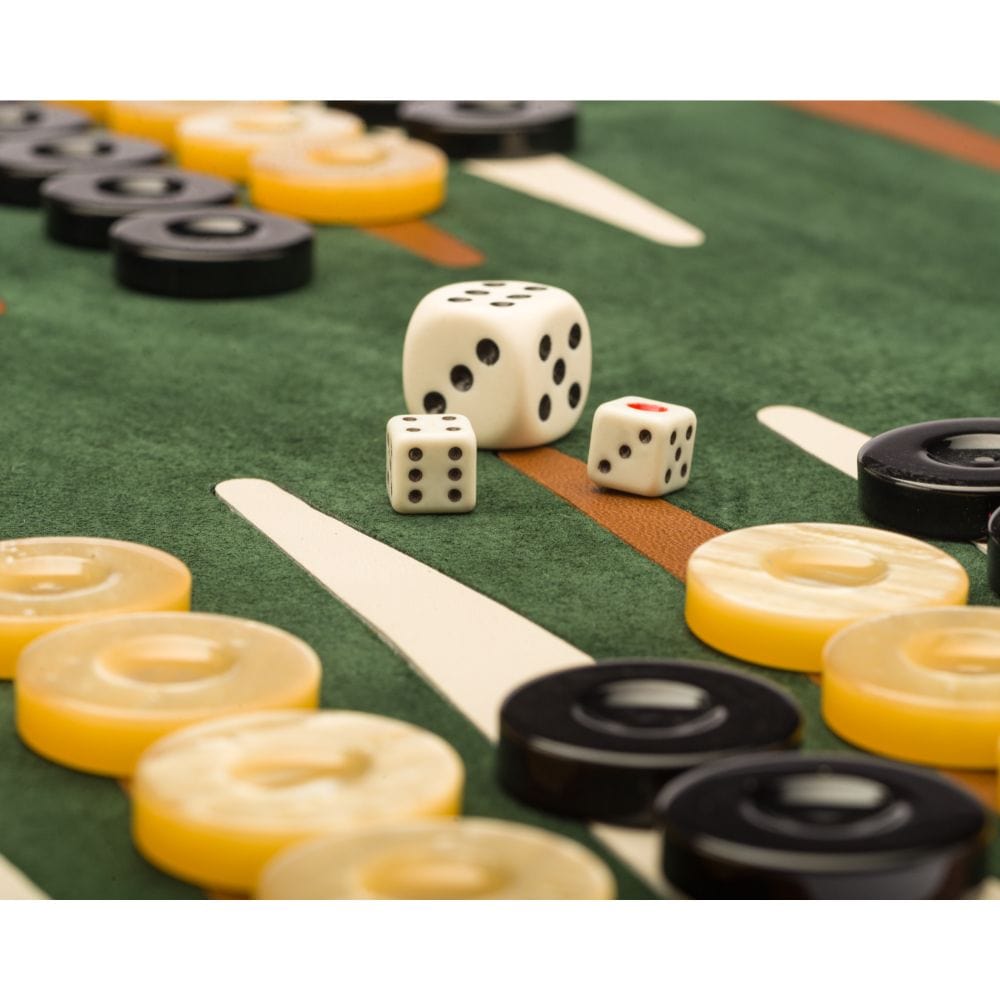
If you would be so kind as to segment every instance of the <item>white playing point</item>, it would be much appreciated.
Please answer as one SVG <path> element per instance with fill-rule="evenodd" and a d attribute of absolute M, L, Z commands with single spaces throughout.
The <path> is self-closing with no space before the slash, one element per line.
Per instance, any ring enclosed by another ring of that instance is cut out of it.
<path fill-rule="evenodd" d="M 659 244 L 679 248 L 698 247 L 706 241 L 704 232 L 685 220 L 598 173 L 558 154 L 514 159 L 470 160 L 464 164 L 466 170 L 476 176 L 591 217 Z"/>
<path fill-rule="evenodd" d="M 581 306 L 570 293 L 543 283 L 509 279 L 461 282 L 438 288 L 426 295 L 417 306 L 408 325 L 403 352 L 403 388 L 410 413 L 461 413 L 470 419 L 480 448 L 496 449 L 533 447 L 547 444 L 567 434 L 576 424 L 586 403 L 591 378 L 591 344 L 589 324 Z"/>
<path fill-rule="evenodd" d="M 477 449 L 475 433 L 468 418 L 460 415 L 409 414 L 392 417 L 386 427 L 386 484 L 391 505 L 398 513 L 461 513 L 473 510 L 476 504 L 476 465 Z"/>
<path fill-rule="evenodd" d="M 697 420 L 693 411 L 685 407 L 635 396 L 626 396 L 600 405 L 594 413 L 588 460 L 588 476 L 597 485 L 643 496 L 654 497 L 677 491 L 688 483 L 691 472 Z"/>

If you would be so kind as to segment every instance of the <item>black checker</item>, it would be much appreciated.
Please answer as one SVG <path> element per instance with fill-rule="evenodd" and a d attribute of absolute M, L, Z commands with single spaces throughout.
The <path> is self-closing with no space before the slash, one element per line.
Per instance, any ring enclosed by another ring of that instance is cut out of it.
<path fill-rule="evenodd" d="M 619 660 L 555 672 L 525 684 L 510 694 L 501 706 L 498 769 L 499 783 L 517 799 L 552 813 L 633 826 L 651 825 L 653 800 L 666 782 L 694 766 L 736 753 L 796 746 L 800 740 L 801 716 L 795 701 L 776 685 L 727 668 L 681 660 Z"/>
<path fill-rule="evenodd" d="M 974 418 L 925 422 L 898 428 L 874 437 L 860 449 L 858 456 L 859 503 L 862 511 L 873 520 L 897 531 L 936 539 L 971 540 L 984 538 L 989 514 L 1000 505 L 1000 418 Z"/>
<path fill-rule="evenodd" d="M 509 101 L 505 102 L 406 102 L 399 110 L 399 119 L 412 137 L 438 145 L 450 158 L 513 158 L 549 153 L 570 152 L 576 145 L 577 109 L 573 102 Z"/>
<path fill-rule="evenodd" d="M 913 767 L 845 754 L 751 754 L 699 767 L 665 787 L 656 803 L 657 818 L 664 832 L 662 863 L 665 878 L 685 895 L 696 898 L 895 899 L 962 898 L 984 879 L 988 833 L 987 813 L 974 797 L 949 779 Z"/>
<path fill-rule="evenodd" d="M 72 171 L 120 169 L 126 167 L 159 164 L 166 158 L 166 150 L 158 144 L 108 133 L 94 132 L 16 139 L 0 142 L 0 201 L 15 204 L 33 206 L 40 204 L 40 188 L 47 179 L 61 173 Z"/>
<path fill-rule="evenodd" d="M 132 213 L 155 210 L 176 210 L 234 203 L 239 189 L 231 181 L 179 169 L 151 167 L 109 172 L 67 173 L 50 179 L 42 185 L 41 196 L 46 218 L 46 229 L 49 236 L 57 241 L 78 246 L 105 248 L 109 246 L 109 230 L 114 222 Z"/>
<path fill-rule="evenodd" d="M 14 139 L 33 138 L 84 131 L 93 125 L 92 120 L 84 114 L 68 109 L 49 107 L 36 102 L 0 102 L 0 142 Z"/>
<path fill-rule="evenodd" d="M 298 220 L 250 209 L 221 207 L 168 212 L 158 211 L 130 215 L 111 226 L 110 237 L 118 281 L 133 290 L 184 298 L 227 298 L 265 295 L 288 291 L 303 286 L 311 279 L 314 237 L 312 228 Z"/>

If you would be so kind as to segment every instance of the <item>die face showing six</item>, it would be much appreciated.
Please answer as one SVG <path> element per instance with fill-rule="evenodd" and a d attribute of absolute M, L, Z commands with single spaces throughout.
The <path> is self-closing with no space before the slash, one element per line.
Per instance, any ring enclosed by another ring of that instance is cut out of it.
<path fill-rule="evenodd" d="M 660 496 L 681 489 L 690 479 L 697 422 L 694 412 L 687 407 L 634 396 L 628 396 L 601 404 L 594 413 L 588 459 L 588 477 L 599 486 L 645 496 Z"/>
<path fill-rule="evenodd" d="M 561 289 L 527 281 L 499 280 L 455 283 L 432 291 L 417 305 L 407 329 L 403 353 L 403 386 L 407 407 L 414 413 L 459 413 L 470 418 L 479 447 L 495 449 L 531 447 L 549 443 L 567 434 L 577 422 L 586 404 L 591 375 L 591 344 L 589 324 L 581 306 L 572 295 Z"/>
<path fill-rule="evenodd" d="M 386 426 L 386 485 L 391 505 L 398 513 L 463 513 L 473 510 L 476 504 L 476 468 L 477 446 L 475 433 L 469 420 L 458 414 L 429 415 L 425 414 L 409 414 L 392 417 Z"/>

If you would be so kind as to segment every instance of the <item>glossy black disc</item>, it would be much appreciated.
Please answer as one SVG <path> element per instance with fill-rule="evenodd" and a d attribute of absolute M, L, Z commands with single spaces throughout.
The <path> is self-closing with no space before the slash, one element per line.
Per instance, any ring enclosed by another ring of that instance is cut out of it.
<path fill-rule="evenodd" d="M 205 208 L 172 212 L 158 211 L 128 216 L 113 225 L 110 234 L 117 278 L 124 286 L 140 291 L 183 298 L 225 298 L 264 295 L 292 290 L 306 284 L 311 279 L 314 236 L 311 227 L 288 217 L 241 208 Z"/>
<path fill-rule="evenodd" d="M 666 782 L 694 766 L 735 753 L 792 747 L 799 743 L 801 718 L 797 704 L 782 689 L 742 672 L 695 662 L 669 660 L 620 660 L 556 672 L 527 683 L 510 694 L 501 707 L 497 770 L 500 783 L 512 796 L 547 812 L 640 827 L 652 823 L 652 801 Z"/>
<path fill-rule="evenodd" d="M 1000 418 L 975 418 L 925 422 L 895 429 L 876 436 L 861 448 L 858 455 L 859 502 L 862 510 L 870 519 L 900 532 L 938 539 L 971 540 L 984 538 L 989 514 L 1000 505 Z"/>
<path fill-rule="evenodd" d="M 991 517 L 988 527 L 988 577 L 990 586 L 996 594 L 1000 595 L 1000 507 Z"/>
<path fill-rule="evenodd" d="M 35 102 L 0 102 L 0 143 L 12 139 L 35 138 L 45 135 L 63 134 L 84 131 L 93 125 L 92 120 L 85 115 L 69 109 L 51 107 Z"/>
<path fill-rule="evenodd" d="M 571 151 L 576 143 L 577 108 L 573 102 L 517 101 L 495 102 L 406 102 L 399 110 L 399 119 L 411 136 L 437 145 L 451 158 L 507 158 Z"/>
<path fill-rule="evenodd" d="M 179 169 L 151 167 L 108 172 L 67 173 L 50 179 L 42 185 L 41 194 L 48 236 L 58 241 L 74 245 L 101 248 L 109 247 L 109 229 L 114 222 L 132 213 L 155 210 L 176 210 L 234 203 L 239 189 L 230 181 Z"/>
<path fill-rule="evenodd" d="M 986 812 L 976 799 L 957 784 L 932 772 L 898 764 L 850 755 L 750 754 L 697 768 L 666 786 L 656 803 L 657 819 L 664 832 L 662 862 L 665 878 L 684 894 L 696 898 L 924 899 L 961 897 L 975 888 L 985 875 Z"/>
<path fill-rule="evenodd" d="M 31 206 L 40 204 L 40 189 L 44 181 L 60 173 L 90 170 L 114 170 L 126 167 L 158 164 L 166 158 L 166 150 L 156 143 L 119 136 L 111 132 L 91 132 L 9 140 L 0 143 L 0 201 Z"/>

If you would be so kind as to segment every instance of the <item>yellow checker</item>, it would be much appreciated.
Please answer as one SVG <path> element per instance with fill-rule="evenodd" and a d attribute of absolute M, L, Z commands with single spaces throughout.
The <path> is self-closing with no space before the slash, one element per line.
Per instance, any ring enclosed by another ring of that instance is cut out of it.
<path fill-rule="evenodd" d="M 153 742 L 185 725 L 227 714 L 273 709 L 315 708 L 318 704 L 321 667 L 317 655 L 308 645 L 285 631 L 260 623 L 226 616 L 197 613 L 155 613 L 104 618 L 60 629 L 29 644 L 18 661 L 16 691 L 17 730 L 26 744 L 42 756 L 78 770 L 119 777 L 130 776 L 141 753 Z"/>
<path fill-rule="evenodd" d="M 378 225 L 414 219 L 434 211 L 444 202 L 447 177 L 447 158 L 438 148 L 388 131 L 333 143 L 275 147 L 256 154 L 250 161 L 250 198 L 257 207 L 285 213 L 316 223 L 355 225 Z"/>
<path fill-rule="evenodd" d="M 187 116 L 222 109 L 248 111 L 261 108 L 272 108 L 281 106 L 286 102 L 164 101 L 114 101 L 109 103 L 107 114 L 108 125 L 112 131 L 157 142 L 172 150 L 176 148 L 176 128 L 180 121 Z"/>
<path fill-rule="evenodd" d="M 462 761 L 448 744 L 432 733 L 393 719 L 361 713 L 329 710 L 317 712 L 260 712 L 187 727 L 154 744 L 139 760 L 133 783 L 133 837 L 140 852 L 161 869 L 198 885 L 236 892 L 251 893 L 265 864 L 279 851 L 299 841 L 334 832 L 346 832 L 384 823 L 453 815 L 459 810 L 464 776 Z"/>
<path fill-rule="evenodd" d="M 246 180 L 251 156 L 264 150 L 293 143 L 334 143 L 362 134 L 365 125 L 359 117 L 340 111 L 290 107 L 286 108 L 223 109 L 184 117 L 177 126 L 177 155 L 181 166 L 238 181 Z"/>
<path fill-rule="evenodd" d="M 848 742 L 882 755 L 921 764 L 941 767 L 996 768 L 997 746 L 1000 735 L 1000 608 L 958 607 L 887 615 L 860 622 L 836 634 L 825 647 L 822 710 L 826 723 Z"/>
<path fill-rule="evenodd" d="M 877 529 L 838 524 L 794 523 L 756 526 L 721 535 L 701 545 L 688 560 L 685 616 L 690 630 L 705 643 L 731 656 L 769 667 L 812 672 L 821 670 L 823 645 L 835 632 L 864 617 L 926 607 L 963 604 L 968 596 L 968 577 L 962 566 L 948 554 L 919 540 Z"/>
<path fill-rule="evenodd" d="M 295 845 L 274 858 L 263 871 L 256 896 L 263 899 L 612 899 L 616 892 L 614 878 L 604 862 L 576 842 L 537 828 L 491 819 L 461 818 L 452 820 L 432 820 L 332 836 Z"/>
<path fill-rule="evenodd" d="M 0 678 L 13 678 L 19 655 L 26 645 L 49 631 L 94 617 L 142 611 L 186 611 L 190 606 L 191 574 L 183 563 L 168 553 L 136 543 L 109 539 L 70 537 L 43 537 L 0 542 Z"/>
<path fill-rule="evenodd" d="M 108 112 L 111 101 L 85 100 L 74 100 L 58 101 L 46 101 L 46 103 L 51 105 L 75 110 L 88 115 L 100 124 L 107 121 Z"/>

